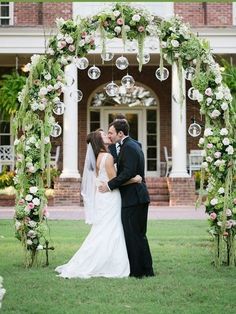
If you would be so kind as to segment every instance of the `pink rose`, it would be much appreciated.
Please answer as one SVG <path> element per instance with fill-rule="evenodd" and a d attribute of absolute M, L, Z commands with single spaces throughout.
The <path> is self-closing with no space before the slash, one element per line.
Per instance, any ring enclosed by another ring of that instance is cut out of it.
<path fill-rule="evenodd" d="M 213 211 L 210 215 L 210 219 L 213 220 L 215 220 L 217 216 L 218 215 L 214 212 Z"/>
<path fill-rule="evenodd" d="M 143 33 L 145 29 L 144 26 L 140 26 L 139 25 L 138 30 L 141 34 L 142 31 Z"/>
<path fill-rule="evenodd" d="M 69 47 L 68 48 L 70 52 L 76 51 L 75 50 L 75 46 L 73 45 L 69 45 Z"/>
<path fill-rule="evenodd" d="M 32 202 L 29 203 L 28 202 L 28 207 L 31 211 L 35 206 Z"/>
<path fill-rule="evenodd" d="M 82 32 L 81 34 L 81 38 L 85 38 L 87 36 L 87 32 Z"/>
<path fill-rule="evenodd" d="M 117 19 L 116 23 L 117 21 L 117 25 L 123 25 L 124 24 L 124 20 L 122 18 L 118 18 L 120 19 Z"/>

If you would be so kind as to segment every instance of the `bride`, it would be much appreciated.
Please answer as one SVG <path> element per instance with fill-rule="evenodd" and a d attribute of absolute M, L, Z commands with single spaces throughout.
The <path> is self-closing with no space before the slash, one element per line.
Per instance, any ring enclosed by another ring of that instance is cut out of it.
<path fill-rule="evenodd" d="M 93 224 L 90 232 L 80 248 L 70 260 L 65 264 L 56 268 L 55 271 L 58 272 L 60 277 L 67 278 L 73 278 L 108 277 L 117 278 L 128 277 L 130 273 L 129 263 L 121 219 L 121 197 L 118 189 L 105 193 L 100 193 L 97 188 L 99 182 L 111 180 L 116 174 L 112 155 L 108 151 L 107 147 L 112 143 L 104 131 L 98 130 L 89 134 L 87 138 L 88 146 L 85 161 L 82 184 L 81 193 L 83 197 L 85 210 L 86 223 Z M 141 176 L 136 176 L 128 181 L 126 184 L 136 183 L 141 181 Z"/>

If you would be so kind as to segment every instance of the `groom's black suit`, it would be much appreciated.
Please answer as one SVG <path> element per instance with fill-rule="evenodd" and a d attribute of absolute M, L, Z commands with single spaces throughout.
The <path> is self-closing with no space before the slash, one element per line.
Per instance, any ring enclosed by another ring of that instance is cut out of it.
<path fill-rule="evenodd" d="M 118 188 L 120 189 L 122 201 L 122 208 L 121 215 L 125 236 L 130 265 L 130 276 L 140 277 L 145 276 L 153 276 L 152 259 L 146 235 L 147 221 L 148 205 L 150 201 L 148 191 L 144 179 L 144 156 L 141 148 L 137 141 L 132 140 L 129 136 L 123 140 L 117 164 L 117 176 L 108 182 L 108 185 L 111 190 Z M 143 182 L 141 183 L 130 184 L 123 186 L 122 185 L 137 174 L 143 177 Z"/>

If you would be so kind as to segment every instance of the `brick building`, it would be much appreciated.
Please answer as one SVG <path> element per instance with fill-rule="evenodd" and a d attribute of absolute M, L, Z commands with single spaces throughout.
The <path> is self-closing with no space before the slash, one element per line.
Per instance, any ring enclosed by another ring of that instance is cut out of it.
<path fill-rule="evenodd" d="M 107 100 L 104 88 L 112 79 L 111 72 L 113 72 L 113 80 L 119 84 L 126 71 L 120 71 L 110 62 L 103 65 L 100 56 L 100 48 L 96 49 L 94 53 L 88 56 L 91 66 L 94 62 L 101 70 L 102 74 L 98 80 L 90 80 L 86 71 L 78 70 L 74 65 L 66 70 L 73 77 L 83 94 L 83 99 L 77 104 L 65 93 L 65 104 L 72 110 L 67 110 L 64 117 L 58 117 L 58 121 L 63 127 L 63 136 L 54 140 L 54 148 L 61 145 L 59 165 L 62 172 L 61 177 L 55 189 L 56 196 L 55 200 L 56 204 L 68 204 L 79 203 L 79 188 L 86 148 L 85 139 L 88 132 L 99 127 L 107 129 L 109 123 L 118 112 L 125 114 L 131 125 L 131 136 L 142 142 L 144 152 L 146 159 L 146 175 L 152 199 L 152 204 L 167 205 L 180 205 L 193 203 L 194 197 L 194 179 L 190 177 L 187 171 L 188 163 L 188 155 L 190 150 L 197 149 L 199 137 L 191 137 L 187 131 L 193 117 L 200 123 L 204 124 L 199 114 L 199 105 L 186 97 L 186 118 L 182 121 L 180 134 L 173 110 L 173 90 L 175 86 L 175 69 L 167 66 L 170 76 L 166 81 L 160 82 L 154 76 L 159 63 L 158 43 L 150 43 L 148 48 L 151 56 L 150 62 L 144 66 L 141 74 L 138 69 L 135 50 L 131 47 L 126 54 L 129 61 L 129 72 L 135 79 L 137 88 L 130 100 L 121 95 L 119 99 L 112 102 Z M 104 3 L 68 3 L 17 3 L 5 2 L 0 4 L 0 74 L 6 73 L 15 67 L 19 69 L 28 63 L 32 54 L 45 53 L 45 43 L 55 31 L 55 19 L 60 16 L 65 19 L 74 18 L 78 15 L 94 14 L 104 8 Z M 183 17 L 184 21 L 189 22 L 193 30 L 200 36 L 209 40 L 214 53 L 217 58 L 223 57 L 236 64 L 236 5 L 232 3 L 197 3 L 146 2 L 142 4 L 152 13 L 164 18 L 176 14 Z M 179 159 L 178 168 L 171 170 L 169 176 L 165 178 L 166 170 L 166 161 L 163 147 L 166 147 L 169 155 Z M 8 122 L 1 121 L 0 138 L 0 145 L 12 145 L 12 137 L 9 130 L 6 126 Z M 110 48 L 115 52 L 115 59 L 123 54 L 123 48 L 121 43 L 112 44 Z M 177 149 L 174 144 L 176 134 L 179 142 Z M 186 82 L 186 90 L 190 87 Z"/>

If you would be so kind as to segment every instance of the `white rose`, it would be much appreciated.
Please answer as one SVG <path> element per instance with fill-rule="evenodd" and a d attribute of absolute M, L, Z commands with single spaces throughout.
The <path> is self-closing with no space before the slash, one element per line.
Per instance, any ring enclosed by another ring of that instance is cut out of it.
<path fill-rule="evenodd" d="M 114 16 L 117 17 L 120 15 L 120 11 L 116 10 L 114 11 L 113 12 Z"/>
<path fill-rule="evenodd" d="M 232 213 L 231 209 L 226 209 L 226 216 L 231 216 L 232 214 Z"/>
<path fill-rule="evenodd" d="M 212 143 L 208 143 L 207 146 L 208 150 L 209 149 L 213 148 L 213 144 Z"/>
<path fill-rule="evenodd" d="M 46 87 L 41 87 L 39 91 L 39 96 L 43 96 L 47 95 L 48 91 Z"/>
<path fill-rule="evenodd" d="M 211 88 L 207 88 L 205 91 L 205 95 L 210 96 L 214 95 L 213 94 L 212 89 Z"/>
<path fill-rule="evenodd" d="M 222 128 L 220 131 L 220 135 L 224 136 L 227 135 L 228 135 L 228 130 L 226 128 Z"/>
<path fill-rule="evenodd" d="M 62 18 L 57 18 L 56 21 L 57 28 L 58 26 L 60 29 L 61 25 L 62 27 L 63 25 L 65 22 L 66 21 Z"/>
<path fill-rule="evenodd" d="M 49 81 L 51 79 L 51 75 L 52 74 L 48 73 L 44 76 L 45 80 Z"/>
<path fill-rule="evenodd" d="M 223 92 L 219 91 L 220 92 L 215 93 L 215 96 L 217 100 L 219 100 L 223 99 L 224 95 L 223 96 Z"/>
<path fill-rule="evenodd" d="M 32 228 L 35 228 L 37 224 L 35 221 L 31 220 L 28 222 L 28 226 Z"/>
<path fill-rule="evenodd" d="M 204 132 L 204 136 L 207 137 L 213 135 L 212 129 L 210 128 L 206 128 Z"/>
<path fill-rule="evenodd" d="M 32 201 L 35 206 L 36 206 L 40 205 L 40 199 L 38 198 L 34 198 Z"/>
<path fill-rule="evenodd" d="M 79 47 L 83 47 L 85 44 L 85 40 L 83 39 L 79 41 Z"/>
<path fill-rule="evenodd" d="M 228 104 L 225 102 L 224 101 L 221 105 L 221 109 L 225 111 L 226 110 L 228 109 Z"/>
<path fill-rule="evenodd" d="M 40 103 L 39 106 L 39 110 L 43 111 L 44 109 L 45 111 L 45 104 L 44 103 Z"/>
<path fill-rule="evenodd" d="M 29 189 L 31 194 L 33 194 L 37 193 L 38 189 L 39 188 L 35 186 L 31 186 L 33 187 L 29 187 L 31 188 Z"/>
<path fill-rule="evenodd" d="M 201 137 L 199 140 L 199 144 L 202 145 L 204 144 L 204 138 Z"/>
<path fill-rule="evenodd" d="M 27 245 L 32 245 L 33 244 L 32 240 L 29 239 L 26 241 Z"/>
<path fill-rule="evenodd" d="M 222 77 L 221 76 L 217 76 L 215 80 L 216 85 L 217 84 L 220 84 L 222 80 Z"/>
<path fill-rule="evenodd" d="M 48 92 L 50 92 L 54 89 L 52 85 L 50 83 L 47 87 Z"/>
<path fill-rule="evenodd" d="M 65 41 L 69 44 L 72 44 L 73 42 L 73 38 L 72 37 L 68 35 L 68 36 L 65 37 Z"/>
<path fill-rule="evenodd" d="M 52 48 L 48 48 L 47 51 L 48 54 L 50 55 L 54 55 L 55 53 L 53 49 Z"/>
<path fill-rule="evenodd" d="M 228 139 L 227 137 L 223 139 L 222 143 L 226 146 L 230 144 L 230 142 L 229 137 Z"/>
<path fill-rule="evenodd" d="M 15 139 L 14 144 L 15 146 L 19 144 L 21 142 L 17 139 Z"/>
<path fill-rule="evenodd" d="M 207 169 L 208 167 L 208 163 L 207 162 L 203 162 L 201 165 L 202 168 Z"/>
<path fill-rule="evenodd" d="M 161 42 L 161 47 L 164 48 L 168 47 L 167 46 L 167 43 L 164 41 Z"/>
<path fill-rule="evenodd" d="M 219 115 L 220 117 L 220 113 L 221 114 L 219 110 L 216 109 L 211 112 L 213 113 L 210 113 L 211 118 L 213 118 L 213 119 L 218 117 Z"/>
<path fill-rule="evenodd" d="M 33 166 L 31 166 L 27 169 L 29 169 L 29 172 L 34 173 L 38 170 Z"/>
<path fill-rule="evenodd" d="M 121 33 L 121 27 L 120 26 L 116 26 L 114 29 L 114 30 L 117 34 Z"/>
<path fill-rule="evenodd" d="M 45 137 L 44 140 L 44 144 L 46 144 L 50 143 L 50 137 Z"/>
<path fill-rule="evenodd" d="M 222 187 L 220 187 L 218 191 L 219 194 L 224 194 L 224 188 Z"/>
<path fill-rule="evenodd" d="M 38 103 L 35 102 L 31 104 L 31 109 L 34 111 L 38 110 L 38 106 L 39 108 Z"/>
<path fill-rule="evenodd" d="M 214 153 L 214 157 L 216 158 L 220 158 L 221 156 L 221 152 L 218 151 Z"/>
<path fill-rule="evenodd" d="M 206 161 L 211 163 L 213 160 L 210 156 L 207 156 L 206 159 Z"/>
<path fill-rule="evenodd" d="M 212 98 L 208 97 L 206 100 L 208 107 L 212 102 Z"/>
<path fill-rule="evenodd" d="M 172 46 L 176 48 L 179 47 L 179 42 L 176 40 L 171 40 L 171 42 Z"/>
<path fill-rule="evenodd" d="M 139 22 L 141 17 L 140 16 L 139 14 L 134 14 L 132 18 L 132 21 L 137 22 Z"/>
<path fill-rule="evenodd" d="M 37 143 L 36 142 L 36 138 L 33 136 L 32 135 L 29 139 L 29 142 L 33 144 Z"/>
<path fill-rule="evenodd" d="M 15 226 L 16 230 L 19 230 L 21 226 L 21 222 L 17 220 L 16 219 Z"/>
<path fill-rule="evenodd" d="M 226 150 L 228 154 L 229 155 L 233 155 L 234 151 L 234 150 L 233 146 L 229 145 L 226 149 Z"/>
<path fill-rule="evenodd" d="M 37 250 L 43 250 L 43 245 L 40 244 L 37 246 Z"/>
<path fill-rule="evenodd" d="M 33 198 L 34 197 L 30 194 L 27 194 L 25 198 L 26 201 L 31 201 Z"/>
<path fill-rule="evenodd" d="M 217 198 L 213 198 L 210 202 L 210 204 L 214 206 L 214 205 L 218 204 L 218 199 Z"/>

